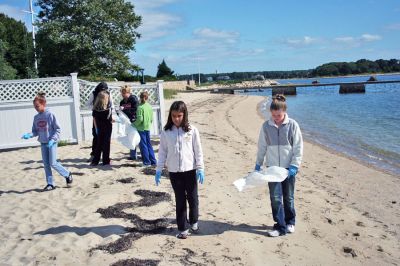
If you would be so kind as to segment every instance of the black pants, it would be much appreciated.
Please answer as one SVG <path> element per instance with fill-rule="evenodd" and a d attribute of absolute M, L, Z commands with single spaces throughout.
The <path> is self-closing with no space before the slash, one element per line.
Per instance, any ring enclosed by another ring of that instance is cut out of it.
<path fill-rule="evenodd" d="M 97 144 L 97 136 L 94 125 L 93 123 L 92 130 L 92 137 L 93 135 L 92 144 L 92 150 L 90 154 L 92 156 L 94 156 L 95 151 Z"/>
<path fill-rule="evenodd" d="M 111 142 L 112 126 L 110 122 L 110 125 L 103 125 L 98 127 L 99 131 L 99 133 L 97 137 L 96 145 L 94 151 L 94 157 L 92 161 L 92 164 L 98 164 L 100 160 L 101 154 L 102 152 L 102 161 L 104 165 L 106 165 L 110 163 L 110 146 Z"/>
<path fill-rule="evenodd" d="M 198 208 L 199 203 L 198 196 L 198 192 L 196 176 L 196 170 L 190 170 L 192 171 L 174 173 L 170 172 L 170 180 L 174 191 L 176 204 L 176 218 L 179 231 L 185 231 L 187 228 L 187 206 L 186 201 L 189 205 L 189 223 L 192 224 L 198 222 L 199 211 Z"/>

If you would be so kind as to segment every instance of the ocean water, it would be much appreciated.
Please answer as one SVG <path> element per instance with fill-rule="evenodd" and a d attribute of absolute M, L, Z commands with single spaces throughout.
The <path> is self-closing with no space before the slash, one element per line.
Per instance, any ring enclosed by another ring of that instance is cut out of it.
<path fill-rule="evenodd" d="M 297 87 L 297 96 L 287 96 L 288 112 L 289 117 L 294 118 L 299 124 L 302 130 L 304 138 L 320 144 L 357 159 L 400 176 L 400 83 L 392 83 L 390 84 L 366 84 L 366 94 L 339 94 L 339 86 L 313 87 Z M 369 76 L 361 77 L 318 79 L 322 83 L 365 81 Z M 302 80 L 279 80 L 280 84 L 291 83 L 311 83 L 313 79 L 306 79 Z M 378 76 L 378 80 L 400 80 L 400 75 Z M 271 89 L 263 92 L 249 92 L 251 94 L 271 96 Z M 270 108 L 268 102 L 266 106 Z"/>

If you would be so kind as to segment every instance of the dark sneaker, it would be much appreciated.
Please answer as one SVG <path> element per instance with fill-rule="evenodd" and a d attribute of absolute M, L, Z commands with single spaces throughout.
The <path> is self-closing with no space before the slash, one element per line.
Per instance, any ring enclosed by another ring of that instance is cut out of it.
<path fill-rule="evenodd" d="M 55 186 L 54 186 L 50 184 L 49 184 L 42 190 L 45 191 L 50 191 L 55 189 Z"/>
<path fill-rule="evenodd" d="M 68 185 L 72 183 L 73 181 L 72 173 L 70 172 L 69 176 L 67 177 L 66 178 L 66 184 Z"/>

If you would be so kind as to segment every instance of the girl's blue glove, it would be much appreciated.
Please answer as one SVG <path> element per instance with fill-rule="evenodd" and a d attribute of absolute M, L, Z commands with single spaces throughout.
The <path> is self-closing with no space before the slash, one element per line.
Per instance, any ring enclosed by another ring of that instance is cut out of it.
<path fill-rule="evenodd" d="M 157 186 L 161 183 L 161 171 L 157 170 L 156 173 L 155 178 L 155 182 Z"/>
<path fill-rule="evenodd" d="M 258 164 L 256 164 L 255 169 L 256 171 L 260 171 L 261 170 L 261 166 Z"/>
<path fill-rule="evenodd" d="M 197 179 L 200 184 L 203 184 L 204 180 L 204 170 L 202 169 L 197 169 L 196 171 L 196 175 Z"/>
<path fill-rule="evenodd" d="M 48 142 L 47 147 L 50 148 L 56 143 L 53 139 L 52 139 Z"/>
<path fill-rule="evenodd" d="M 298 171 L 298 168 L 296 166 L 292 165 L 290 165 L 289 168 L 289 177 L 295 177 Z"/>
<path fill-rule="evenodd" d="M 31 133 L 25 133 L 24 135 L 23 133 L 22 139 L 29 139 L 33 137 L 33 134 Z"/>

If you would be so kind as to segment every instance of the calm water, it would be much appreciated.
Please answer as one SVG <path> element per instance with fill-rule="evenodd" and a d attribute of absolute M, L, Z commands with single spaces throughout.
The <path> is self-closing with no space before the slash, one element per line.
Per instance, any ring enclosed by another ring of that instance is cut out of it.
<path fill-rule="evenodd" d="M 315 87 L 297 87 L 297 96 L 287 96 L 288 115 L 298 121 L 303 132 L 305 138 L 341 152 L 394 173 L 400 176 L 400 83 L 391 84 L 366 84 L 366 94 L 339 94 L 339 86 Z M 365 81 L 370 76 L 362 77 L 317 79 L 321 82 L 346 82 Z M 289 83 L 311 83 L 313 79 L 306 79 L 302 80 L 279 80 L 280 84 Z M 389 75 L 387 76 L 377 76 L 378 80 L 400 80 L 400 75 Z M 271 91 L 267 90 L 263 92 L 253 92 L 250 94 L 265 95 L 271 95 Z"/>

